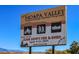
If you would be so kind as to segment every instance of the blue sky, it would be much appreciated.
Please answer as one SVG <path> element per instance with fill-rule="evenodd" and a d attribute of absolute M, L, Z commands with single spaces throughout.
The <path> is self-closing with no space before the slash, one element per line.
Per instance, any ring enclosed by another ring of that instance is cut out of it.
<path fill-rule="evenodd" d="M 22 50 L 27 51 L 30 49 L 26 47 L 25 48 L 21 48 L 20 45 L 20 31 L 21 19 L 21 15 L 24 14 L 31 12 L 33 12 L 43 10 L 45 9 L 57 7 L 59 5 L 27 5 L 23 6 L 25 5 L 20 5 L 16 6 L 16 5 L 11 6 L 9 5 L 5 6 L 4 4 L 4 6 L 0 5 L 0 48 L 10 49 L 15 50 Z M 79 41 L 79 6 L 77 5 L 68 5 L 67 8 L 67 44 L 62 46 L 56 46 L 55 49 L 58 50 L 63 50 L 68 49 L 70 44 L 74 41 Z M 45 51 L 50 48 L 52 47 L 50 46 L 44 46 L 42 47 L 34 47 L 33 46 L 32 51 L 37 52 L 35 51 L 41 52 Z"/>

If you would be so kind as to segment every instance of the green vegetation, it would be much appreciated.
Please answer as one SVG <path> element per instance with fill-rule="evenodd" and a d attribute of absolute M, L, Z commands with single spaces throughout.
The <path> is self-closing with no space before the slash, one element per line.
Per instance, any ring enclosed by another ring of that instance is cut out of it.
<path fill-rule="evenodd" d="M 71 54 L 75 54 L 79 52 L 79 42 L 73 41 L 74 42 L 70 45 L 70 49 L 69 49 L 71 53 Z"/>
<path fill-rule="evenodd" d="M 79 54 L 79 42 L 75 41 L 74 40 L 70 46 L 70 48 L 62 51 L 58 50 L 55 50 L 55 54 Z M 52 49 L 48 49 L 46 52 L 46 54 L 51 54 L 52 53 Z"/>

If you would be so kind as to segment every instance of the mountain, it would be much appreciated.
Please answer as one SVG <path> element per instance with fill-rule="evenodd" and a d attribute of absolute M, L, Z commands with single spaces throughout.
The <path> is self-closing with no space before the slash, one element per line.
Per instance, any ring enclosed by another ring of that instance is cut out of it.
<path fill-rule="evenodd" d="M 24 52 L 26 51 L 16 50 L 8 50 L 8 52 Z"/>
<path fill-rule="evenodd" d="M 26 51 L 16 50 L 10 50 L 2 48 L 0 48 L 0 52 L 24 52 Z"/>
<path fill-rule="evenodd" d="M 0 48 L 0 52 L 8 52 L 8 50 L 3 48 Z"/>

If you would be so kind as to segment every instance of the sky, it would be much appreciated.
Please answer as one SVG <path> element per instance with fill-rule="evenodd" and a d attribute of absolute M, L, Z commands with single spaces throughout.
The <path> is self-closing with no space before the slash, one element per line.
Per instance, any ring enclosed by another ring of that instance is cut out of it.
<path fill-rule="evenodd" d="M 43 10 L 45 9 L 57 7 L 59 5 L 0 5 L 0 48 L 2 48 L 14 50 L 18 50 L 27 51 L 28 53 L 29 49 L 28 47 L 22 48 L 20 47 L 20 43 L 21 37 L 20 39 L 21 34 L 20 36 L 21 32 L 21 28 L 20 30 L 21 24 L 21 15 L 26 14 L 32 12 Z M 55 46 L 55 49 L 58 50 L 64 50 L 69 48 L 71 43 L 74 41 L 79 41 L 79 6 L 77 5 L 67 5 L 67 21 L 65 22 L 67 22 L 66 26 L 67 36 L 67 44 L 65 45 L 59 46 Z M 52 46 L 43 46 L 39 47 L 32 47 L 32 51 L 35 52 L 44 52 L 48 49 L 52 48 Z"/>

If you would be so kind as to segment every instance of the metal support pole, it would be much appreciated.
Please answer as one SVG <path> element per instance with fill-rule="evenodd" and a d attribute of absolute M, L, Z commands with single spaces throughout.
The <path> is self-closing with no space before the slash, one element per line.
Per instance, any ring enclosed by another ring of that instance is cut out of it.
<path fill-rule="evenodd" d="M 32 47 L 29 47 L 29 54 L 33 53 L 32 52 Z"/>
<path fill-rule="evenodd" d="M 55 50 L 55 46 L 53 44 L 52 49 L 52 54 L 54 54 Z"/>

